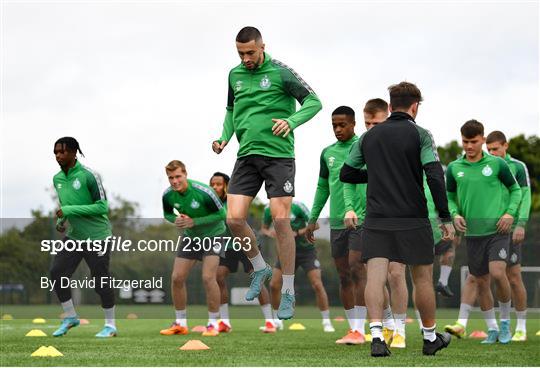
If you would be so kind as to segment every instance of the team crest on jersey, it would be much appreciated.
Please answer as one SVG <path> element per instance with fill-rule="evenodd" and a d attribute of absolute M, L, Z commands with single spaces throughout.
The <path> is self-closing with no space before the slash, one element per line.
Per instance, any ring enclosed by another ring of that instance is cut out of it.
<path fill-rule="evenodd" d="M 318 259 L 317 258 L 314 262 L 314 266 L 317 268 L 320 268 L 320 263 Z"/>
<path fill-rule="evenodd" d="M 174 203 L 174 207 L 178 209 L 180 208 L 180 204 L 178 203 Z"/>
<path fill-rule="evenodd" d="M 335 157 L 332 156 L 328 158 L 328 165 L 329 167 L 333 167 L 335 161 Z"/>
<path fill-rule="evenodd" d="M 292 183 L 289 183 L 291 182 L 287 180 L 284 185 L 283 188 L 286 193 L 291 193 L 293 191 L 293 187 Z"/>
<path fill-rule="evenodd" d="M 260 83 L 260 87 L 265 90 L 269 88 L 270 88 L 271 84 L 272 84 L 267 75 L 266 75 L 261 79 Z"/>
<path fill-rule="evenodd" d="M 192 209 L 196 209 L 200 207 L 200 203 L 198 202 L 194 199 L 193 199 L 190 205 Z"/>
<path fill-rule="evenodd" d="M 242 87 L 243 83 L 241 80 L 237 80 L 239 81 L 236 81 L 235 86 L 234 88 L 236 92 L 240 91 Z"/>
<path fill-rule="evenodd" d="M 290 217 L 291 221 L 294 221 L 296 219 L 296 215 L 292 213 L 291 213 Z"/>
<path fill-rule="evenodd" d="M 482 173 L 483 175 L 487 177 L 487 176 L 491 176 L 493 172 L 493 170 L 489 167 L 491 166 L 487 165 L 483 168 Z"/>
<path fill-rule="evenodd" d="M 500 250 L 498 254 L 501 259 L 506 259 L 507 257 L 507 253 L 505 249 L 504 248 Z"/>
<path fill-rule="evenodd" d="M 79 190 L 81 188 L 81 184 L 79 180 L 78 179 L 77 177 L 72 184 L 72 185 L 75 190 Z"/>
<path fill-rule="evenodd" d="M 462 171 L 461 171 L 457 173 L 457 177 L 459 178 L 463 177 L 465 173 Z"/>
<path fill-rule="evenodd" d="M 514 253 L 511 255 L 511 259 L 510 259 L 512 263 L 516 263 L 518 258 L 517 254 L 515 253 Z"/>

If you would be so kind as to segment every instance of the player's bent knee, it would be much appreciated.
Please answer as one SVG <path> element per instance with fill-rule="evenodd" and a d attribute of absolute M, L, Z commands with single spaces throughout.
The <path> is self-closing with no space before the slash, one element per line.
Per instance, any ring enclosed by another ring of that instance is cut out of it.
<path fill-rule="evenodd" d="M 186 276 L 183 274 L 177 273 L 173 273 L 171 277 L 171 280 L 174 286 L 183 286 L 186 280 Z"/>

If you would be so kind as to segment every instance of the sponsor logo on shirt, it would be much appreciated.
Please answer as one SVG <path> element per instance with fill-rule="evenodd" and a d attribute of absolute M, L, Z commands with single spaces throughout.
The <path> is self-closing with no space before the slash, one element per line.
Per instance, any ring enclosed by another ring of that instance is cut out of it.
<path fill-rule="evenodd" d="M 236 92 L 240 91 L 242 87 L 243 83 L 243 81 L 239 80 L 237 82 L 236 80 L 235 86 L 234 88 Z"/>
<path fill-rule="evenodd" d="M 507 257 L 507 253 L 505 249 L 504 248 L 500 250 L 498 254 L 501 259 L 506 259 Z"/>
<path fill-rule="evenodd" d="M 193 199 L 190 205 L 192 209 L 196 209 L 200 207 L 200 203 L 198 202 L 194 199 Z"/>
<path fill-rule="evenodd" d="M 58 183 L 57 186 L 58 189 L 61 189 L 62 188 L 62 184 L 60 183 Z"/>
<path fill-rule="evenodd" d="M 483 168 L 482 173 L 483 175 L 487 177 L 492 175 L 493 171 L 490 167 L 491 166 L 487 165 Z"/>
<path fill-rule="evenodd" d="M 465 173 L 462 171 L 461 171 L 457 173 L 457 177 L 459 178 L 463 177 Z"/>
<path fill-rule="evenodd" d="M 335 157 L 332 156 L 328 158 L 328 165 L 329 167 L 333 167 L 335 161 Z"/>
<path fill-rule="evenodd" d="M 81 184 L 79 180 L 78 179 L 77 177 L 72 184 L 72 186 L 75 190 L 79 190 L 81 188 Z"/>
<path fill-rule="evenodd" d="M 290 182 L 290 181 L 287 180 L 284 185 L 283 188 L 286 193 L 291 193 L 293 190 L 293 186 Z"/>
<path fill-rule="evenodd" d="M 267 75 L 266 75 L 261 79 L 260 84 L 261 89 L 267 90 L 266 89 L 270 88 L 271 84 L 272 84 Z"/>

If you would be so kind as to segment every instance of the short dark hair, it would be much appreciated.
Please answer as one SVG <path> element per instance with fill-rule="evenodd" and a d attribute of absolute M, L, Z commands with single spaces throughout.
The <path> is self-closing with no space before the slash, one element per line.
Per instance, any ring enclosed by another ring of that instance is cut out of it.
<path fill-rule="evenodd" d="M 354 120 L 355 116 L 355 112 L 351 107 L 347 106 L 340 106 L 337 108 L 332 112 L 332 116 L 337 115 L 344 115 L 352 117 Z"/>
<path fill-rule="evenodd" d="M 475 137 L 479 135 L 484 136 L 484 127 L 482 123 L 474 119 L 472 119 L 468 121 L 460 128 L 461 134 L 462 136 L 469 139 Z"/>
<path fill-rule="evenodd" d="M 392 85 L 388 87 L 390 98 L 390 103 L 393 109 L 408 109 L 412 104 L 421 102 L 423 99 L 421 93 L 419 89 L 415 84 L 408 82 L 403 81 L 397 84 Z"/>
<path fill-rule="evenodd" d="M 76 152 L 78 151 L 84 158 L 84 155 L 81 150 L 78 142 L 75 138 L 71 137 L 63 137 L 61 138 L 60 138 L 55 142 L 54 147 L 59 144 L 66 148 L 69 151 Z"/>
<path fill-rule="evenodd" d="M 367 101 L 363 110 L 363 112 L 367 114 L 374 115 L 379 112 L 388 112 L 388 103 L 384 100 L 380 98 L 374 98 L 376 99 L 371 99 Z"/>
<path fill-rule="evenodd" d="M 490 133 L 489 133 L 486 138 L 486 143 L 488 144 L 496 142 L 503 144 L 507 143 L 507 141 L 506 137 L 504 133 L 500 131 L 494 131 Z"/>
<path fill-rule="evenodd" d="M 246 26 L 240 30 L 236 37 L 236 42 L 242 43 L 246 43 L 251 41 L 254 40 L 258 42 L 262 40 L 262 36 L 260 32 L 257 28 L 250 26 Z"/>
<path fill-rule="evenodd" d="M 179 168 L 185 173 L 187 172 L 186 169 L 185 164 L 182 162 L 178 160 L 171 160 L 165 167 L 166 171 L 169 172 L 175 171 L 175 170 Z"/>
<path fill-rule="evenodd" d="M 227 174 L 220 172 L 215 172 L 212 176 L 212 178 L 218 176 L 218 177 L 222 177 L 224 180 L 225 184 L 228 184 L 230 180 L 230 178 Z"/>

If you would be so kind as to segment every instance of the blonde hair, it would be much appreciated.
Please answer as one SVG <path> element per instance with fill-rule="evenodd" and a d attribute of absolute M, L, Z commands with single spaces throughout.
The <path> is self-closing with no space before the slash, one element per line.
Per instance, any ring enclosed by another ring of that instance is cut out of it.
<path fill-rule="evenodd" d="M 171 160 L 165 167 L 166 171 L 173 171 L 179 168 L 182 169 L 183 172 L 186 172 L 186 168 L 183 162 L 182 162 L 178 160 Z"/>

